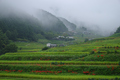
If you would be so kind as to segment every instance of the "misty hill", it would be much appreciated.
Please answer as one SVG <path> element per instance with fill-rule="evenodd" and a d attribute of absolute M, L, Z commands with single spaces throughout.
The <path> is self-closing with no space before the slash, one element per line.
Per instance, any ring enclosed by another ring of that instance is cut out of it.
<path fill-rule="evenodd" d="M 36 16 L 40 22 L 41 23 L 43 24 L 41 24 L 43 28 L 47 31 L 59 32 L 63 32 L 68 31 L 68 30 L 61 20 L 60 21 L 57 17 L 50 13 L 46 11 L 40 9 L 36 11 Z"/>
<path fill-rule="evenodd" d="M 70 22 L 64 18 L 60 17 L 59 18 L 64 24 L 68 29 L 70 31 L 75 31 L 76 29 L 76 25 Z"/>
<path fill-rule="evenodd" d="M 45 32 L 45 31 L 42 27 L 42 26 L 39 20 L 36 18 L 26 13 L 15 10 L 11 11 L 13 10 L 9 11 L 3 10 L 0 9 L 0 30 L 2 30 L 2 32 L 6 34 L 9 39 L 14 41 L 18 40 L 27 41 L 27 40 L 32 41 L 37 41 L 39 39 L 43 39 L 43 38 L 47 39 L 51 39 L 57 35 L 52 32 L 47 32 L 49 31 Z M 59 27 L 58 30 L 60 29 Z"/>
<path fill-rule="evenodd" d="M 31 16 L 27 14 L 21 14 L 19 15 L 14 13 L 10 13 L 9 15 L 2 17 L 0 17 L 0 29 L 4 32 L 2 33 L 6 33 L 7 37 L 11 40 L 16 40 L 18 38 L 31 40 L 29 41 L 36 41 L 36 34 L 42 34 L 43 32 L 41 26 L 38 21 L 38 20 Z"/>

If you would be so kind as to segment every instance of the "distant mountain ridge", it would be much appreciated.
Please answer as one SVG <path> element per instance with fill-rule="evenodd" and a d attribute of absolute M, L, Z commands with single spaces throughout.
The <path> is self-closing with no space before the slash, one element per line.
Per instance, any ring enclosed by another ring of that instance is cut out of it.
<path fill-rule="evenodd" d="M 5 33 L 10 40 L 14 40 L 14 41 L 22 39 L 32 41 L 37 41 L 37 40 L 42 38 L 51 39 L 56 36 L 56 32 L 58 35 L 58 33 L 62 34 L 60 33 L 67 32 L 68 30 L 70 31 L 75 30 L 76 26 L 72 23 L 63 18 L 62 19 L 62 20 L 57 17 L 54 15 L 44 10 L 42 10 L 40 9 L 35 12 L 37 14 L 33 16 L 27 13 L 19 11 L 20 10 L 16 10 L 12 9 L 14 10 L 2 9 L 0 7 L 0 31 L 1 29 L 3 33 Z M 9 11 L 6 11 L 7 10 Z"/>
<path fill-rule="evenodd" d="M 60 17 L 59 18 L 65 25 L 68 29 L 70 31 L 75 31 L 76 29 L 76 25 L 70 22 L 64 18 Z"/>
<path fill-rule="evenodd" d="M 60 32 L 64 32 L 69 30 L 67 28 L 64 24 L 64 23 L 55 16 L 52 14 L 44 10 L 40 9 L 36 11 L 36 16 L 41 23 L 42 27 L 46 30 L 49 31 Z"/>

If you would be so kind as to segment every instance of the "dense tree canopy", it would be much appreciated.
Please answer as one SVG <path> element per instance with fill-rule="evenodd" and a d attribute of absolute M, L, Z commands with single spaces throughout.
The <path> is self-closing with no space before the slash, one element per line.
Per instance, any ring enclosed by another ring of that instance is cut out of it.
<path fill-rule="evenodd" d="M 3 33 L 1 29 L 0 32 L 0 50 L 4 48 L 5 48 L 6 45 L 9 44 L 9 41 L 6 35 L 4 34 Z"/>
<path fill-rule="evenodd" d="M 10 44 L 10 42 L 7 36 L 5 36 L 7 35 L 3 33 L 1 29 L 0 30 L 0 55 L 5 53 L 8 52 L 17 52 L 17 46 L 14 44 Z"/>

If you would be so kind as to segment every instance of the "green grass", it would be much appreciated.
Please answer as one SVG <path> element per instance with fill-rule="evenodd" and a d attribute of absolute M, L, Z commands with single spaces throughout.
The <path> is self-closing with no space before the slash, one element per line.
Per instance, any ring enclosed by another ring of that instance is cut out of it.
<path fill-rule="evenodd" d="M 117 34 L 113 34 L 112 36 L 109 37 L 120 37 L 120 33 L 115 33 Z"/>
<path fill-rule="evenodd" d="M 26 60 L 24 61 L 30 60 L 28 61 L 33 60 L 54 60 L 61 61 L 66 60 L 64 61 L 74 60 L 75 59 L 84 57 L 88 55 L 90 53 L 86 52 L 73 52 L 75 53 L 71 52 L 62 52 L 64 53 L 60 52 L 50 52 L 52 53 L 48 52 L 35 52 L 27 53 L 29 52 L 24 52 L 22 53 L 6 53 L 5 55 L 1 55 L 0 58 L 0 60 L 23 60 L 21 61 Z"/>
<path fill-rule="evenodd" d="M 75 66 L 99 66 L 103 67 L 110 66 L 117 66 L 119 65 L 114 65 L 108 64 L 110 65 L 106 64 L 102 64 L 104 65 L 98 64 L 99 65 L 91 64 L 85 64 L 81 65 L 77 64 L 79 65 L 74 65 L 71 63 L 72 64 L 61 65 L 64 66 L 72 66 L 70 67 Z M 11 64 L 6 64 L 2 63 L 4 64 L 0 64 L 1 65 L 14 66 L 12 65 L 23 66 L 40 66 L 39 64 L 25 64 L 27 63 L 23 64 L 13 64 L 15 63 Z M 41 66 L 50 66 L 51 64 L 42 64 Z M 53 66 L 58 66 L 60 65 L 51 65 Z"/>
<path fill-rule="evenodd" d="M 120 39 L 120 38 L 116 38 L 112 39 L 110 38 L 106 38 L 103 40 L 89 41 L 85 43 L 79 43 L 74 45 L 70 45 L 65 47 L 60 47 L 52 48 L 45 51 L 48 52 L 88 52 L 92 51 L 92 50 L 97 48 L 98 47 L 102 47 L 107 46 L 105 47 L 110 46 L 120 46 L 120 41 L 119 43 Z"/>
<path fill-rule="evenodd" d="M 57 62 L 58 63 L 63 62 L 67 64 L 72 64 L 70 63 L 75 64 L 96 64 L 97 65 L 98 64 L 102 65 L 106 64 L 104 65 L 111 64 L 118 64 L 119 62 L 103 61 L 105 62 L 101 61 L 9 61 L 5 60 L 7 61 L 1 60 L 0 59 L 0 64 L 51 64 L 53 62 Z"/>
<path fill-rule="evenodd" d="M 0 73 L 0 76 L 3 77 L 11 77 L 24 78 L 38 79 L 51 79 L 64 80 L 80 80 L 85 79 L 83 80 L 88 80 L 88 78 L 93 78 L 97 79 L 101 78 L 105 78 L 109 79 L 118 77 L 119 79 L 120 76 L 110 76 L 98 75 L 94 75 L 96 76 L 92 75 L 76 75 L 72 76 L 71 74 L 71 76 L 67 75 L 46 75 L 48 76 L 44 75 L 39 75 L 35 74 L 37 75 L 33 74 L 27 74 L 21 73 L 23 74 L 8 73 Z"/>
<path fill-rule="evenodd" d="M 20 48 L 21 46 L 22 49 L 26 48 L 24 49 L 29 48 L 35 48 L 33 49 L 38 48 L 36 49 L 41 48 L 45 45 L 37 42 L 15 42 L 16 45 Z"/>
<path fill-rule="evenodd" d="M 52 55 L 62 55 L 60 54 L 65 55 L 67 54 L 68 55 L 81 54 L 89 54 L 89 52 L 30 52 L 32 53 L 28 52 L 19 52 L 15 53 L 7 53 L 4 55 L 29 55 L 34 54 L 32 55 L 36 54 L 40 55 L 39 54 Z"/>
<path fill-rule="evenodd" d="M 11 66 L 18 67 L 19 69 L 20 65 L 22 70 L 22 66 L 29 67 L 29 66 L 33 69 L 32 67 L 39 69 L 39 66 L 35 65 L 38 64 L 42 64 L 42 65 L 45 69 L 46 67 L 43 66 L 50 66 L 51 63 L 54 62 L 58 63 L 62 62 L 66 64 L 62 66 L 61 69 L 66 67 L 67 68 L 66 71 L 69 67 L 70 70 L 70 68 L 75 70 L 76 68 L 74 67 L 80 67 L 84 69 L 86 67 L 87 69 L 85 70 L 89 70 L 88 68 L 90 65 L 90 69 L 94 69 L 97 68 L 95 72 L 95 73 L 99 73 L 100 71 L 99 68 L 105 70 L 102 72 L 107 72 L 108 76 L 104 75 L 103 76 L 101 72 L 100 74 L 102 75 L 95 75 L 96 76 L 89 75 L 85 75 L 81 74 L 80 76 L 81 71 L 79 74 L 75 75 L 76 74 L 72 75 L 66 73 L 57 75 L 53 74 L 54 75 L 43 75 L 24 73 L 26 72 L 20 73 L 22 74 L 15 72 L 17 73 L 7 73 L 1 72 L 0 75 L 2 77 L 11 77 L 11 79 L 14 79 L 15 77 L 24 79 L 28 78 L 29 79 L 49 79 L 54 80 L 58 79 L 63 80 L 80 80 L 85 79 L 83 80 L 88 80 L 88 78 L 93 78 L 97 79 L 101 78 L 105 78 L 112 79 L 110 78 L 120 77 L 120 76 L 114 76 L 108 74 L 110 72 L 110 74 L 114 74 L 109 69 L 112 69 L 113 66 L 118 68 L 115 71 L 118 73 L 117 70 L 119 68 L 118 63 L 119 65 L 120 47 L 119 49 L 113 48 L 104 48 L 107 47 L 113 47 L 120 46 L 120 39 L 119 34 L 116 34 L 110 37 L 94 39 L 94 40 L 86 42 L 81 42 L 85 40 L 84 39 L 76 36 L 76 40 L 74 41 L 66 41 L 68 42 L 60 41 L 41 40 L 40 39 L 38 44 L 38 42 L 15 42 L 15 44 L 19 47 L 18 52 L 14 53 L 7 53 L 4 55 L 0 56 L 4 58 L 4 57 L 9 58 L 13 56 L 13 58 L 22 57 L 32 57 L 30 58 L 37 56 L 37 57 L 56 56 L 76 56 L 75 58 L 70 61 L 63 61 L 62 59 L 57 61 L 57 60 L 44 61 L 40 60 L 32 61 L 33 60 L 27 61 L 28 60 L 19 61 L 11 60 L 10 62 L 10 59 L 6 60 L 0 60 L 0 65 L 4 65 L 11 67 Z M 43 51 L 41 49 L 46 46 L 47 43 L 52 43 L 59 44 L 63 43 L 67 45 L 68 46 L 63 47 L 59 47 L 51 48 L 47 50 Z M 88 55 L 80 58 L 79 56 L 84 54 L 86 54 Z M 109 72 L 106 71 L 108 65 L 112 67 L 108 69 L 109 71 Z M 92 52 L 94 48 L 96 51 L 93 55 L 91 52 L 91 50 Z M 57 69 L 58 66 L 56 65 L 51 65 L 54 66 L 57 71 L 58 67 Z M 103 58 L 100 56 L 104 54 L 104 58 Z M 103 53 L 96 53 L 99 51 Z M 35 64 L 33 66 L 31 67 L 31 64 Z M 119 53 L 115 53 L 116 50 Z M 99 55 L 100 57 L 98 58 L 97 56 Z M 120 74 L 115 74 L 115 75 L 119 75 Z M 69 43 L 73 43 L 72 45 Z M 93 60 L 94 58 L 94 61 L 90 61 Z M 92 36 L 91 37 L 92 39 Z M 105 54 L 106 53 L 108 54 Z M 117 61 L 114 61 L 115 60 Z"/>

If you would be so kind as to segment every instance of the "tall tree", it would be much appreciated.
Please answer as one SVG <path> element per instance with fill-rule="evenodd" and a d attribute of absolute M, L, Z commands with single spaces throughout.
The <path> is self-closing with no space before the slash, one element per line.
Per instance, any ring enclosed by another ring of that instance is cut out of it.
<path fill-rule="evenodd" d="M 4 49 L 7 45 L 8 43 L 9 45 L 9 41 L 5 33 L 4 35 L 1 29 L 0 32 L 0 54 L 3 54 L 5 52 L 3 51 Z"/>
<path fill-rule="evenodd" d="M 119 26 L 116 31 L 115 33 L 120 33 L 120 26 Z"/>
<path fill-rule="evenodd" d="M 0 31 L 0 49 L 3 49 L 8 43 L 9 45 L 9 41 L 5 33 L 4 35 L 1 29 Z"/>

